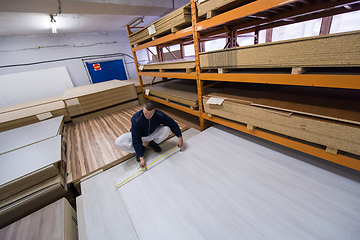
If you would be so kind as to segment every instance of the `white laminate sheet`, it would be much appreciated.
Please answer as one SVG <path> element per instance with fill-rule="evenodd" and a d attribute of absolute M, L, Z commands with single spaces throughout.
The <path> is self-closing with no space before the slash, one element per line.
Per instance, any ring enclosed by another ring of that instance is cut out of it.
<path fill-rule="evenodd" d="M 186 150 L 175 154 L 148 171 L 118 189 L 118 202 L 123 203 L 132 225 L 139 239 L 144 240 L 177 239 L 315 239 L 360 239 L 360 183 L 306 163 L 291 157 L 215 128 L 210 128 L 188 140 Z"/>
<path fill-rule="evenodd" d="M 0 186 L 4 184 L 14 180 L 20 177 L 30 174 L 35 171 L 57 162 L 61 160 L 61 135 L 59 135 L 54 137 L 20 149 L 0 155 Z"/>
<path fill-rule="evenodd" d="M 0 155 L 13 150 L 36 143 L 37 142 L 59 135 L 64 117 L 65 116 L 60 116 L 47 120 L 17 128 L 2 132 L 0 132 Z"/>

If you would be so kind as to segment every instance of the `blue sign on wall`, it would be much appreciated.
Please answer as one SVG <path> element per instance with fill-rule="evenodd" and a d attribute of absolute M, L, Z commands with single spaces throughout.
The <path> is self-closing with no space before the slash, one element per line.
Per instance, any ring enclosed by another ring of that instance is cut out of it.
<path fill-rule="evenodd" d="M 94 63 L 90 63 L 86 62 L 87 67 L 93 83 L 97 83 L 116 79 L 119 80 L 126 80 L 127 78 L 126 73 L 124 67 L 123 60 L 115 60 L 113 61 L 102 62 Z"/>

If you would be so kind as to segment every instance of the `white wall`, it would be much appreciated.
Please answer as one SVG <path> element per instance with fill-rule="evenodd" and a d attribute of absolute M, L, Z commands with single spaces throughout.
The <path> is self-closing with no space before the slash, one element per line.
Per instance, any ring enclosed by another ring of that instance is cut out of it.
<path fill-rule="evenodd" d="M 103 55 L 108 55 L 116 53 L 122 53 L 127 54 L 132 57 L 124 56 L 124 58 L 129 75 L 129 78 L 136 78 L 137 76 L 126 31 L 124 30 L 117 32 L 77 34 L 58 34 L 35 36 L 0 37 L 0 75 L 50 68 L 65 66 L 75 87 L 90 84 L 89 78 L 82 60 L 84 56 Z M 64 60 L 56 62 L 35 64 L 30 63 L 63 59 L 67 58 L 76 58 L 71 60 Z M 32 64 L 27 66 L 3 67 L 7 65 L 18 65 L 20 64 Z M 98 59 L 104 59 L 104 57 Z"/>

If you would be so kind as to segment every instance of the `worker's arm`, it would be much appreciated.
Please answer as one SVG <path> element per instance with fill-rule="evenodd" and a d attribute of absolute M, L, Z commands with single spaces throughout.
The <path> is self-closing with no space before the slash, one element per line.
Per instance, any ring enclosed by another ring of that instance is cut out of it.
<path fill-rule="evenodd" d="M 178 147 L 181 148 L 183 147 L 183 140 L 182 135 L 180 138 L 179 136 Z"/>

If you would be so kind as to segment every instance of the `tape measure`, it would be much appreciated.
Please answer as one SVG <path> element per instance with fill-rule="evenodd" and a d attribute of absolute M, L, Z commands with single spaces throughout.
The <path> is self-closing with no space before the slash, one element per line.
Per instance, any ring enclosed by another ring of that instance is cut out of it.
<path fill-rule="evenodd" d="M 171 156 L 168 154 L 172 153 L 173 154 L 177 152 L 176 149 L 180 149 L 178 151 L 182 150 L 177 146 L 176 146 L 155 160 L 150 164 L 145 167 L 126 179 L 115 187 L 117 189 L 125 184 L 134 178 L 140 175 L 140 173 L 142 173 L 146 171 L 149 167 L 161 159 L 163 159 L 166 155 L 166 157 Z"/>

